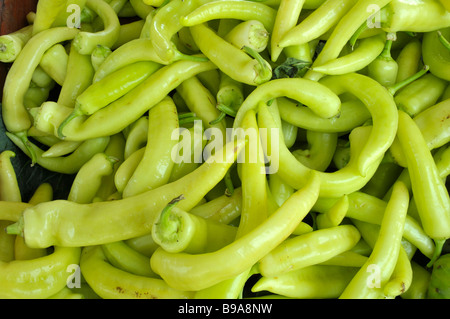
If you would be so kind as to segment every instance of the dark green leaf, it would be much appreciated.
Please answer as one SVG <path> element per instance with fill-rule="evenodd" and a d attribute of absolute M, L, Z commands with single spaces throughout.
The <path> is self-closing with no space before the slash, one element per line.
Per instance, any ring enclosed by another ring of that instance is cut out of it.
<path fill-rule="evenodd" d="M 307 61 L 300 60 L 295 58 L 289 57 L 280 65 L 274 69 L 273 74 L 273 79 L 286 78 L 295 78 L 302 77 L 307 70 L 311 63 Z"/>

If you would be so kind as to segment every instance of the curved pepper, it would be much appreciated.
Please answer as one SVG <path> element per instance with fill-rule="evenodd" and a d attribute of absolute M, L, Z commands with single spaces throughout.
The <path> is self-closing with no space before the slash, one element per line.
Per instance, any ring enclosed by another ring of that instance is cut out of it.
<path fill-rule="evenodd" d="M 21 51 L 23 47 L 28 41 L 31 38 L 33 26 L 29 25 L 17 31 L 8 34 L 0 35 L 0 61 L 4 63 L 9 63 L 14 61 L 17 57 Z"/>
<path fill-rule="evenodd" d="M 102 245 L 102 250 L 109 262 L 115 267 L 136 275 L 148 277 L 157 278 L 157 276 L 152 270 L 150 266 L 149 258 L 135 250 L 122 240 L 117 242 L 108 243 Z"/>
<path fill-rule="evenodd" d="M 0 153 L 0 200 L 5 201 L 18 202 L 22 202 L 22 197 L 18 183 L 17 176 L 11 161 L 11 159 L 17 155 L 13 151 L 5 150 Z"/>
<path fill-rule="evenodd" d="M 335 94 L 340 95 L 346 91 L 350 92 L 363 102 L 369 110 L 372 116 L 373 129 L 366 146 L 363 151 L 358 165 L 360 173 L 364 175 L 367 167 L 386 152 L 394 140 L 397 129 L 398 118 L 397 107 L 391 95 L 380 85 L 372 79 L 366 76 L 353 73 L 325 78 L 320 82 L 333 90 Z"/>
<path fill-rule="evenodd" d="M 91 159 L 92 156 L 99 152 L 102 152 L 106 147 L 109 141 L 110 137 L 102 137 L 84 141 L 75 151 L 68 156 L 56 157 L 44 157 L 41 155 L 45 152 L 33 143 L 29 142 L 31 148 L 36 155 L 36 163 L 45 168 L 51 171 L 67 174 L 75 174 L 81 167 L 84 163 Z M 7 135 L 26 155 L 30 156 L 30 154 L 21 140 L 14 135 L 7 133 Z"/>
<path fill-rule="evenodd" d="M 103 30 L 96 32 L 89 32 L 83 31 L 76 35 L 73 41 L 73 45 L 80 54 L 91 54 L 95 47 L 100 44 L 108 47 L 112 47 L 119 37 L 120 31 L 120 22 L 116 13 L 110 5 L 101 0 L 86 0 L 86 6 L 94 11 L 101 19 L 104 25 Z"/>
<path fill-rule="evenodd" d="M 445 80 L 450 81 L 450 51 L 439 41 L 438 30 L 424 33 L 422 43 L 422 57 L 425 64 L 429 66 L 431 73 L 440 78 Z M 445 38 L 450 38 L 450 26 L 439 30 Z"/>
<path fill-rule="evenodd" d="M 377 35 L 363 39 L 362 38 L 356 48 L 351 53 L 327 62 L 321 65 L 314 66 L 312 70 L 325 74 L 332 75 L 336 75 L 354 72 L 358 71 L 371 64 L 381 53 L 384 47 L 384 36 Z"/>
<path fill-rule="evenodd" d="M 316 174 L 312 175 L 305 187 L 294 194 L 275 212 L 261 224 L 248 233 L 223 248 L 211 253 L 193 255 L 182 253 L 172 254 L 159 249 L 151 257 L 152 268 L 172 287 L 177 289 L 192 290 L 203 289 L 235 276 L 252 267 L 257 261 L 291 234 L 295 227 L 307 214 L 317 198 L 321 182 Z"/>
<path fill-rule="evenodd" d="M 34 71 L 39 64 L 42 57 L 45 52 L 54 45 L 64 41 L 73 39 L 79 31 L 73 28 L 62 27 L 58 28 L 53 28 L 43 31 L 31 38 L 23 48 L 21 53 L 14 62 L 6 77 L 3 89 L 2 114 L 5 125 L 7 130 L 18 135 L 27 147 L 26 131 L 31 127 L 31 121 L 27 110 L 23 104 L 23 98 L 30 84 Z"/>
<path fill-rule="evenodd" d="M 172 156 L 172 150 L 178 141 L 172 139 L 172 135 L 173 131 L 178 129 L 178 115 L 175 104 L 170 97 L 167 97 L 149 111 L 147 143 L 142 158 L 139 162 L 123 191 L 123 197 L 133 196 L 158 187 L 167 183 L 169 180 L 174 163 Z"/>
<path fill-rule="evenodd" d="M 82 165 L 77 173 L 73 182 L 67 200 L 79 203 L 90 203 L 94 198 L 102 182 L 102 177 L 112 174 L 114 165 L 117 159 L 112 158 L 104 153 L 98 153 Z"/>
<path fill-rule="evenodd" d="M 221 71 L 227 74 L 232 78 L 240 82 L 250 85 L 257 85 L 269 81 L 272 76 L 272 70 L 270 64 L 266 61 L 256 52 L 254 52 L 255 58 L 250 57 L 245 51 L 238 48 L 217 35 L 211 28 L 204 24 L 198 24 L 190 27 L 192 36 L 195 42 L 204 55 L 208 57 L 210 61 L 214 63 Z M 243 47 L 249 50 L 251 48 Z"/>
<path fill-rule="evenodd" d="M 80 54 L 72 45 L 68 57 L 66 76 L 59 93 L 57 103 L 71 108 L 75 106 L 76 98 L 92 84 L 94 74 L 94 70 L 90 56 Z"/>
<path fill-rule="evenodd" d="M 58 135 L 63 138 L 62 133 L 65 126 L 72 120 L 77 117 L 84 115 L 90 115 L 122 97 L 147 79 L 148 77 L 159 69 L 161 65 L 155 62 L 149 61 L 143 61 L 128 65 L 110 74 L 99 81 L 91 85 L 76 98 L 74 110 L 61 124 L 58 128 Z"/>
<path fill-rule="evenodd" d="M 178 205 L 183 209 L 188 210 L 195 206 L 223 177 L 243 146 L 244 141 L 238 141 L 237 144 L 231 142 L 218 151 L 196 170 L 176 181 L 138 195 L 120 200 L 80 204 L 64 200 L 42 203 L 24 211 L 21 219 L 14 227 L 10 227 L 9 231 L 24 235 L 27 244 L 31 247 L 47 247 L 52 245 L 71 246 L 80 247 L 80 246 L 100 244 L 122 240 L 140 236 L 149 233 L 157 215 L 170 200 L 182 194 L 186 198 Z M 97 224 L 103 224 L 105 220 L 109 220 L 107 227 L 98 228 Z M 193 189 L 192 185 L 198 185 Z M 123 227 L 125 223 L 127 227 Z"/>
<path fill-rule="evenodd" d="M 435 0 L 409 1 L 397 0 L 393 0 L 380 10 L 381 28 L 387 32 L 409 31 L 410 32 L 428 32 L 448 27 L 450 26 L 450 14 L 440 2 Z"/>
<path fill-rule="evenodd" d="M 183 252 L 188 253 L 202 253 L 211 252 L 221 248 L 229 244 L 235 239 L 237 230 L 236 227 L 212 221 L 192 214 L 176 207 L 177 202 L 183 199 L 178 197 L 172 200 L 162 211 L 153 225 L 152 230 L 152 237 L 154 241 L 162 247 L 165 251 L 173 253 Z"/>
<path fill-rule="evenodd" d="M 180 22 L 182 26 L 189 27 L 207 22 L 216 19 L 224 19 L 253 20 L 257 20 L 263 23 L 264 26 L 268 32 L 272 32 L 275 21 L 276 14 L 276 10 L 262 3 L 247 1 L 241 1 L 237 2 L 232 0 L 223 0 L 221 1 L 209 1 L 205 2 L 186 15 L 181 17 Z"/>
<path fill-rule="evenodd" d="M 274 277 L 263 277 L 256 282 L 252 288 L 252 292 L 267 291 L 280 294 L 287 297 L 305 299 L 310 299 L 323 298 L 330 299 L 339 297 L 339 296 L 359 269 L 356 267 L 348 267 L 328 265 L 314 265 L 303 268 Z"/>
<path fill-rule="evenodd" d="M 65 126 L 62 133 L 67 140 L 84 140 L 95 137 L 116 134 L 135 121 L 147 111 L 163 99 L 169 93 L 178 86 L 185 80 L 199 73 L 217 68 L 214 64 L 210 62 L 183 61 L 183 60 L 163 67 L 154 73 L 143 82 L 121 98 L 102 109 L 96 112 L 84 120 L 80 121 L 75 120 Z M 153 94 L 148 94 L 148 92 L 153 92 Z"/>
<path fill-rule="evenodd" d="M 345 15 L 340 20 L 335 27 L 325 45 L 317 57 L 314 61 L 312 66 L 320 65 L 337 58 L 344 47 L 358 29 L 362 23 L 366 23 L 368 18 L 371 16 L 371 10 L 367 9 L 374 6 L 381 8 L 393 0 L 363 0 L 355 3 Z M 304 78 L 314 80 L 318 80 L 324 76 L 323 74 L 310 70 L 305 74 Z"/>
<path fill-rule="evenodd" d="M 393 271 L 400 251 L 402 235 L 409 202 L 409 196 L 407 188 L 400 181 L 395 184 L 394 190 L 388 203 L 382 221 L 379 235 L 372 252 L 364 265 L 359 270 L 339 297 L 341 299 L 364 299 L 383 298 L 384 294 L 382 290 L 389 279 Z M 375 267 L 379 276 L 375 282 L 371 282 L 373 272 Z"/>
<path fill-rule="evenodd" d="M 341 225 L 339 226 L 317 230 L 287 239 L 261 259 L 258 264 L 261 275 L 268 277 L 274 277 L 298 269 L 306 267 L 323 262 L 339 254 L 349 250 L 360 240 L 361 236 L 358 230 L 353 225 Z"/>
<path fill-rule="evenodd" d="M 370 119 L 371 115 L 364 103 L 357 99 L 353 99 L 348 101 L 342 101 L 340 109 L 339 117 L 327 118 L 323 118 L 317 115 L 310 109 L 306 106 L 300 105 L 286 98 L 282 97 L 277 99 L 277 103 L 280 115 L 282 120 L 293 125 L 303 129 L 310 130 L 318 132 L 331 133 L 347 132 L 359 126 L 363 125 L 366 121 Z"/>
<path fill-rule="evenodd" d="M 435 162 L 421 134 L 419 129 L 411 117 L 402 111 L 399 111 L 399 124 L 398 137 L 403 151 L 405 155 L 410 176 L 413 193 L 424 231 L 432 238 L 436 240 L 444 240 L 450 237 L 450 201 L 449 194 L 442 179 L 440 177 L 437 170 Z"/>
<path fill-rule="evenodd" d="M 16 260 L 8 263 L 0 262 L 0 288 L 0 295 L 2 298 L 21 299 L 28 298 L 26 299 L 46 298 L 56 293 L 66 286 L 68 278 L 70 274 L 67 270 L 69 265 L 78 264 L 81 252 L 81 248 L 77 247 L 55 247 L 54 252 L 46 256 L 30 260 Z"/>
<path fill-rule="evenodd" d="M 274 98 L 283 97 L 287 97 L 298 101 L 306 105 L 315 113 L 319 116 L 325 118 L 330 118 L 335 116 L 339 113 L 341 102 L 337 95 L 330 89 L 326 86 L 317 82 L 300 78 L 284 78 L 269 81 L 260 85 L 247 96 L 239 109 L 234 122 L 234 128 L 239 127 L 246 112 L 257 107 L 259 102 L 266 102 Z"/>
<path fill-rule="evenodd" d="M 102 298 L 147 299 L 189 299 L 193 297 L 193 292 L 180 291 L 171 288 L 161 279 L 147 277 L 136 275 L 112 266 L 108 261 L 103 251 L 101 246 L 90 246 L 83 249 L 80 262 L 81 271 L 83 276 L 91 288 Z"/>

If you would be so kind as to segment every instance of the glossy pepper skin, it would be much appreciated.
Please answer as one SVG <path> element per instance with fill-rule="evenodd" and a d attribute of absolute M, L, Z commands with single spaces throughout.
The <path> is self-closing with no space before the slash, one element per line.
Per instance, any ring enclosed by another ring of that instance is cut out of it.
<path fill-rule="evenodd" d="M 437 31 L 431 31 L 424 34 L 422 44 L 422 54 L 424 62 L 430 67 L 430 72 L 436 76 L 440 78 L 445 80 L 450 81 L 450 50 L 444 47 L 439 40 Z M 450 38 L 450 27 L 445 28 L 439 30 L 445 38 Z"/>
<path fill-rule="evenodd" d="M 172 287 L 184 290 L 197 290 L 206 288 L 239 274 L 253 265 L 263 256 L 288 236 L 294 230 L 296 225 L 303 219 L 317 198 L 320 185 L 318 175 L 312 174 L 311 178 L 306 186 L 294 195 L 276 212 L 271 215 L 268 219 L 248 233 L 221 249 L 208 254 L 170 254 L 159 248 L 151 257 L 152 268 Z M 229 263 L 229 259 L 235 262 Z"/>
<path fill-rule="evenodd" d="M 366 262 L 359 270 L 339 297 L 341 299 L 372 299 L 383 298 L 384 294 L 382 289 L 389 279 L 394 269 L 401 245 L 401 238 L 403 231 L 405 219 L 409 202 L 409 194 L 404 184 L 397 182 L 387 206 L 381 225 L 379 236 L 371 254 Z M 368 285 L 369 280 L 372 273 L 369 267 L 373 267 L 374 264 L 380 270 L 379 284 Z"/>
<path fill-rule="evenodd" d="M 71 248 L 65 247 L 55 247 L 54 252 L 49 255 L 30 260 L 17 260 L 7 263 L 1 261 L 0 265 L 1 270 L 0 275 L 0 297 L 18 299 L 28 298 L 32 299 L 37 298 L 44 298 L 48 297 L 62 289 L 66 285 L 68 276 L 67 267 L 73 264 L 78 264 L 81 251 L 81 247 L 75 247 Z"/>
<path fill-rule="evenodd" d="M 443 255 L 434 263 L 428 288 L 427 294 L 427 298 L 434 299 L 448 299 L 450 294 L 450 290 L 448 284 L 450 273 L 449 263 L 450 259 L 450 254 Z"/>
<path fill-rule="evenodd" d="M 218 151 L 205 162 L 200 168 L 176 181 L 146 192 L 136 196 L 114 201 L 97 202 L 88 204 L 80 204 L 64 200 L 42 203 L 24 211 L 21 219 L 15 226 L 10 229 L 18 234 L 23 234 L 26 242 L 31 247 L 48 247 L 54 245 L 77 247 L 98 244 L 127 239 L 143 235 L 149 232 L 157 215 L 168 202 L 182 193 L 186 199 L 179 203 L 180 207 L 188 210 L 197 204 L 223 177 L 243 146 L 244 141 L 240 140 L 235 144 L 231 142 L 224 147 L 222 151 Z M 107 227 L 98 228 L 97 225 L 106 219 L 110 220 Z M 202 181 L 195 189 L 190 186 Z M 122 227 L 127 219 L 127 228 Z M 202 180 L 208 176 L 208 183 Z"/>

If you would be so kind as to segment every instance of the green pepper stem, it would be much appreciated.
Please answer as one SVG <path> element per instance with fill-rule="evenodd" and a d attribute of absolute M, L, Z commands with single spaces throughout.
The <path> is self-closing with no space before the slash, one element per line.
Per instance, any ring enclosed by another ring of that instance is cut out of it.
<path fill-rule="evenodd" d="M 228 106 L 224 104 L 217 104 L 216 108 L 227 115 L 234 117 L 236 116 L 237 112 L 235 110 Z"/>
<path fill-rule="evenodd" d="M 392 44 L 394 40 L 387 38 L 384 48 L 380 55 L 382 57 L 386 59 L 392 59 L 391 52 Z"/>
<path fill-rule="evenodd" d="M 226 113 L 222 111 L 218 117 L 216 119 L 209 122 L 210 125 L 214 125 L 220 122 L 226 117 Z"/>
<path fill-rule="evenodd" d="M 164 230 L 162 233 L 165 238 L 170 240 L 171 238 L 177 234 L 179 227 L 179 222 L 173 218 L 171 214 L 171 210 L 177 203 L 183 199 L 184 199 L 184 195 L 181 195 L 171 200 L 162 211 L 160 215 L 159 220 L 157 224 L 160 229 Z"/>
<path fill-rule="evenodd" d="M 63 133 L 63 130 L 66 125 L 71 121 L 76 118 L 84 114 L 78 109 L 80 108 L 75 108 L 73 112 L 62 122 L 58 128 L 57 133 L 59 138 L 63 139 L 65 137 Z"/>
<path fill-rule="evenodd" d="M 202 120 L 198 117 L 194 115 L 192 116 L 188 116 L 180 118 L 179 119 L 179 125 L 182 125 L 195 122 L 195 121 L 200 120 L 200 121 Z"/>
<path fill-rule="evenodd" d="M 424 75 L 428 72 L 429 68 L 428 64 L 427 66 L 426 64 L 423 69 L 419 71 L 415 74 L 411 76 L 400 82 L 399 82 L 392 86 L 388 87 L 388 90 L 390 94 L 394 96 L 395 95 L 397 91 L 411 83 Z"/>
<path fill-rule="evenodd" d="M 175 61 L 182 60 L 190 61 L 195 62 L 208 62 L 209 60 L 208 58 L 204 56 L 190 55 L 179 52 L 181 51 L 175 50 L 174 52 L 175 56 L 174 59 Z"/>
<path fill-rule="evenodd" d="M 367 22 L 364 22 L 356 31 L 351 37 L 349 41 L 350 44 L 353 51 L 356 42 L 361 34 L 366 30 L 368 29 L 368 25 Z"/>
<path fill-rule="evenodd" d="M 435 242 L 435 250 L 433 255 L 431 259 L 427 265 L 428 268 L 431 268 L 436 260 L 440 257 L 444 244 L 446 240 L 444 239 L 436 239 Z"/>
<path fill-rule="evenodd" d="M 193 117 L 194 117 L 197 115 L 193 112 L 185 112 L 187 113 L 182 113 L 178 115 L 178 118 L 181 119 Z"/>
<path fill-rule="evenodd" d="M 23 218 L 20 218 L 18 222 L 9 225 L 5 228 L 5 232 L 9 235 L 16 235 L 23 236 L 23 231 L 24 227 L 23 222 Z"/>
<path fill-rule="evenodd" d="M 37 163 L 37 158 L 36 154 L 34 150 L 30 145 L 27 135 L 27 132 L 25 131 L 21 132 L 20 132 L 13 134 L 18 137 L 24 145 L 24 146 L 29 153 L 29 155 L 32 161 L 32 166 Z"/>
<path fill-rule="evenodd" d="M 270 79 L 272 76 L 272 71 L 268 66 L 267 61 L 255 50 L 254 49 L 247 46 L 245 46 L 241 48 L 244 52 L 248 54 L 257 61 L 261 68 L 260 72 L 258 72 L 258 76 L 262 79 Z"/>
<path fill-rule="evenodd" d="M 226 187 L 225 195 L 227 196 L 231 196 L 234 192 L 234 187 L 231 176 L 231 172 L 229 168 L 224 178 L 225 183 Z"/>
<path fill-rule="evenodd" d="M 443 46 L 449 50 L 450 50 L 450 42 L 443 36 L 441 31 L 437 31 L 438 37 L 440 41 L 443 45 Z"/>

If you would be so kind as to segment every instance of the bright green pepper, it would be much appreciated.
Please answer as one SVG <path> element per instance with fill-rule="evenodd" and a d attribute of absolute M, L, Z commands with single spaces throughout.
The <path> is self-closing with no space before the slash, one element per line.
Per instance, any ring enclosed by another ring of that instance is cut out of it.
<path fill-rule="evenodd" d="M 140 275 L 135 275 L 131 273 L 112 266 L 108 261 L 103 251 L 101 246 L 90 246 L 83 249 L 81 256 L 80 265 L 82 274 L 89 285 L 99 296 L 106 299 L 110 298 L 139 299 L 185 299 L 192 298 L 193 294 L 192 292 L 181 291 L 173 289 L 166 284 L 162 279 L 147 277 Z"/>
<path fill-rule="evenodd" d="M 17 176 L 11 161 L 11 158 L 13 158 L 17 155 L 15 153 L 9 150 L 5 150 L 0 153 L 0 200 L 4 201 L 21 202 L 22 200 L 22 196 L 18 184 Z"/>
<path fill-rule="evenodd" d="M 396 82 L 398 71 L 398 65 L 396 61 L 392 58 L 391 53 L 392 39 L 387 39 L 383 50 L 379 56 L 373 61 L 368 65 L 368 75 L 377 81 L 384 86 L 388 87 L 395 84 Z"/>
<path fill-rule="evenodd" d="M 217 68 L 212 62 L 179 61 L 178 62 L 162 67 L 143 82 L 121 98 L 102 109 L 96 112 L 83 121 L 74 120 L 64 127 L 61 134 L 65 135 L 67 140 L 83 140 L 97 136 L 102 136 L 115 134 L 119 132 L 142 116 L 143 114 L 160 101 L 185 80 L 199 73 Z M 155 94 L 147 94 L 150 90 Z"/>
<path fill-rule="evenodd" d="M 398 66 L 398 71 L 397 75 L 396 84 L 404 80 L 418 72 L 420 64 L 420 60 L 422 55 L 422 44 L 418 39 L 413 39 L 401 49 L 400 53 L 396 59 Z"/>
<path fill-rule="evenodd" d="M 230 195 L 225 194 L 201 205 L 196 206 L 189 211 L 192 214 L 215 221 L 226 224 L 229 224 L 233 221 L 240 216 L 242 209 L 242 190 L 240 187 L 234 189 L 234 192 Z"/>
<path fill-rule="evenodd" d="M 55 80 L 55 82 L 62 86 L 65 80 L 67 72 L 68 59 L 68 55 L 65 48 L 62 44 L 56 44 L 46 51 L 42 57 L 39 65 L 43 68 L 43 70 Z"/>
<path fill-rule="evenodd" d="M 292 152 L 295 157 L 306 166 L 312 169 L 320 171 L 325 171 L 331 163 L 336 148 L 338 137 L 338 133 L 329 133 L 319 132 L 307 130 L 306 135 L 308 146 L 307 144 L 307 149 L 297 149 Z"/>
<path fill-rule="evenodd" d="M 125 95 L 147 79 L 148 77 L 159 69 L 161 65 L 157 63 L 149 61 L 145 61 L 131 64 L 110 74 L 101 80 L 91 85 L 76 98 L 75 107 L 74 111 L 62 122 L 58 129 L 58 135 L 62 138 L 62 132 L 65 126 L 72 120 L 77 117 L 84 115 L 90 115 L 120 98 Z"/>
<path fill-rule="evenodd" d="M 450 81 L 450 50 L 444 47 L 440 41 L 439 42 L 438 31 L 437 30 L 424 33 L 422 43 L 422 56 L 424 63 L 430 67 L 430 72 L 434 75 L 440 78 L 445 80 Z M 444 37 L 449 38 L 450 34 L 450 27 L 439 29 Z"/>
<path fill-rule="evenodd" d="M 414 81 L 403 88 L 395 95 L 394 99 L 399 109 L 405 112 L 412 117 L 413 117 L 422 111 L 436 104 L 439 98 L 443 93 L 448 82 L 431 74 L 427 74 Z"/>
<path fill-rule="evenodd" d="M 81 166 L 74 179 L 67 200 L 79 203 L 91 203 L 98 190 L 102 181 L 102 177 L 112 174 L 114 165 L 117 160 L 103 153 L 98 153 Z"/>
<path fill-rule="evenodd" d="M 229 31 L 223 38 L 237 47 L 241 48 L 245 46 L 249 47 L 253 49 L 257 52 L 263 52 L 267 46 L 269 39 L 269 33 L 265 28 L 262 22 L 258 20 L 248 20 L 240 23 Z"/>
<path fill-rule="evenodd" d="M 163 65 L 167 63 L 160 59 L 157 55 L 151 41 L 148 39 L 135 39 L 124 44 L 109 54 L 98 68 L 95 73 L 93 81 L 94 83 L 99 81 L 108 75 L 130 64 L 141 61 L 152 61 Z"/>
<path fill-rule="evenodd" d="M 192 27 L 192 26 L 201 24 L 216 19 L 224 19 L 253 20 L 257 20 L 263 23 L 264 27 L 268 32 L 272 32 L 275 21 L 276 11 L 270 7 L 262 3 L 247 1 L 241 1 L 237 2 L 228 0 L 223 0 L 219 1 L 203 1 L 200 6 L 199 6 L 181 18 L 180 22 L 182 26 Z"/>
<path fill-rule="evenodd" d="M 92 9 L 101 19 L 105 27 L 101 31 L 93 32 L 81 32 L 73 39 L 73 45 L 80 54 L 91 54 L 95 47 L 99 44 L 111 47 L 118 39 L 120 31 L 120 23 L 116 13 L 110 5 L 101 0 L 86 0 L 86 6 Z"/>
<path fill-rule="evenodd" d="M 349 267 L 326 265 L 314 265 L 296 270 L 274 277 L 263 277 L 256 282 L 252 288 L 252 292 L 267 291 L 280 294 L 284 296 L 295 298 L 306 299 L 327 298 L 325 299 L 338 298 L 358 270 L 358 267 Z"/>
<path fill-rule="evenodd" d="M 446 254 L 442 256 L 434 263 L 431 275 L 428 289 L 427 294 L 427 298 L 432 299 L 448 299 L 449 293 L 448 279 L 449 275 L 449 264 L 450 254 Z"/>
<path fill-rule="evenodd" d="M 410 1 L 396 0 L 392 0 L 380 10 L 381 27 L 384 31 L 389 32 L 407 31 L 412 32 L 429 32 L 438 29 L 445 28 L 450 26 L 450 14 L 439 1 L 435 0 Z"/>
<path fill-rule="evenodd" d="M 367 22 L 367 20 L 371 15 L 371 11 L 367 9 L 376 5 L 381 8 L 393 0 L 363 0 L 355 3 L 345 15 L 340 20 L 335 27 L 325 45 L 311 66 L 321 65 L 329 61 L 337 58 L 340 54 L 342 50 L 355 32 L 357 31 L 361 24 Z M 323 77 L 323 74 L 310 70 L 305 74 L 305 78 L 313 80 L 318 80 Z"/>
<path fill-rule="evenodd" d="M 384 35 L 377 35 L 363 39 L 362 38 L 354 50 L 348 54 L 320 65 L 315 66 L 311 69 L 324 74 L 333 75 L 349 73 L 358 71 L 373 63 L 374 60 L 382 53 L 384 46 Z"/>
<path fill-rule="evenodd" d="M 297 127 L 318 132 L 335 133 L 350 131 L 366 122 L 371 116 L 369 111 L 361 101 L 357 99 L 342 102 L 339 117 L 328 118 L 323 118 L 317 115 L 310 109 L 306 106 L 299 105 L 291 100 L 282 97 L 277 99 L 278 108 L 280 113 L 281 119 Z"/>
<path fill-rule="evenodd" d="M 156 278 L 157 276 L 152 270 L 150 266 L 149 258 L 135 250 L 123 241 L 116 242 L 108 243 L 102 245 L 102 249 L 109 262 L 115 267 L 136 275 Z"/>
<path fill-rule="evenodd" d="M 34 144 L 29 142 L 31 148 L 36 155 L 36 163 L 45 168 L 51 171 L 67 174 L 75 174 L 81 167 L 85 163 L 94 155 L 99 152 L 102 152 L 106 147 L 110 137 L 102 137 L 94 139 L 87 140 L 80 145 L 73 153 L 68 156 L 56 157 L 44 157 L 41 155 L 45 152 Z M 10 133 L 6 133 L 9 138 L 27 155 L 30 156 L 28 150 L 20 139 Z"/>
<path fill-rule="evenodd" d="M 66 286 L 68 277 L 70 273 L 67 270 L 69 265 L 78 264 L 81 252 L 81 248 L 77 247 L 55 247 L 54 252 L 42 257 L 31 260 L 15 260 L 8 263 L 0 262 L 0 266 L 1 270 L 0 275 L 0 295 L 2 298 L 15 299 L 27 299 L 46 298 L 56 293 Z"/>
<path fill-rule="evenodd" d="M 57 103 L 69 107 L 74 107 L 78 96 L 86 90 L 92 83 L 94 73 L 94 69 L 91 62 L 91 58 L 88 56 L 79 54 L 79 53 L 72 45 L 68 58 L 66 76 L 58 97 Z"/>
<path fill-rule="evenodd" d="M 320 263 L 351 249 L 360 239 L 360 233 L 353 225 L 341 225 L 339 226 L 317 230 L 287 239 L 274 249 L 263 257 L 259 262 L 259 271 L 263 276 L 272 277 L 305 267 Z"/>
<path fill-rule="evenodd" d="M 223 177 L 243 146 L 244 140 L 236 143 L 229 143 L 223 149 L 218 151 L 196 170 L 190 174 L 172 183 L 167 184 L 139 195 L 119 200 L 99 202 L 88 204 L 80 204 L 63 200 L 42 203 L 24 211 L 21 220 L 13 227 L 8 228 L 10 232 L 22 233 L 29 247 L 47 247 L 57 243 L 64 246 L 73 246 L 78 247 L 88 245 L 102 244 L 132 238 L 146 234 L 150 231 L 156 217 L 169 201 L 183 193 L 185 199 L 178 204 L 181 209 L 189 210 L 197 204 Z M 98 227 L 98 223 L 102 224 L 104 220 L 109 220 L 108 227 Z M 194 183 L 198 186 L 193 188 Z M 126 229 L 122 226 L 126 224 Z"/>
<path fill-rule="evenodd" d="M 282 38 L 279 45 L 284 48 L 285 47 L 307 43 L 320 37 L 333 27 L 350 9 L 356 2 L 355 0 L 341 0 L 337 1 L 326 1 L 296 26 L 287 32 Z M 303 6 L 306 8 L 308 0 Z"/>
<path fill-rule="evenodd" d="M 66 0 L 42 0 L 37 2 L 36 14 L 35 18 L 33 22 L 33 36 L 40 32 L 46 30 L 50 29 L 52 25 L 58 16 L 64 9 L 66 4 Z"/>
<path fill-rule="evenodd" d="M 0 35 L 0 61 L 4 63 L 9 63 L 14 61 L 17 57 L 21 51 L 23 47 L 28 41 L 31 38 L 33 26 L 29 25 L 17 31 L 8 34 Z"/>
<path fill-rule="evenodd" d="M 142 158 L 133 173 L 123 191 L 123 197 L 127 197 L 142 193 L 148 190 L 157 188 L 159 186 L 166 184 L 169 180 L 174 163 L 172 156 L 172 149 L 176 146 L 177 140 L 172 140 L 172 135 L 173 131 L 179 129 L 178 116 L 174 102 L 170 97 L 167 97 L 149 111 L 147 143 Z"/>
<path fill-rule="evenodd" d="M 250 85 L 257 85 L 269 81 L 272 76 L 272 70 L 270 64 L 265 60 L 257 52 L 253 52 L 254 58 L 250 56 L 245 52 L 217 35 L 211 28 L 204 24 L 198 24 L 190 27 L 191 33 L 195 42 L 199 48 L 220 70 L 228 75 L 232 78 L 240 82 Z M 253 50 L 245 46 L 243 49 Z"/>
<path fill-rule="evenodd" d="M 16 59 L 6 77 L 3 90 L 2 113 L 4 122 L 7 130 L 15 134 L 21 138 L 25 146 L 30 150 L 27 144 L 26 132 L 31 126 L 31 121 L 27 110 L 23 104 L 23 98 L 28 88 L 33 75 L 34 71 L 39 64 L 42 57 L 45 52 L 54 45 L 60 42 L 73 39 L 79 31 L 76 29 L 62 27 L 58 28 L 52 28 L 41 32 L 28 41 L 22 50 L 22 52 Z M 34 159 L 34 155 L 31 151 L 32 158 Z"/>
<path fill-rule="evenodd" d="M 252 267 L 262 257 L 286 238 L 306 215 L 317 198 L 320 186 L 318 175 L 313 174 L 304 188 L 298 191 L 293 195 L 280 208 L 261 224 L 248 233 L 239 238 L 223 248 L 211 253 L 194 255 L 181 253 L 171 254 L 159 249 L 151 256 L 151 266 L 170 286 L 178 289 L 195 290 L 203 289 L 235 276 Z"/>
<path fill-rule="evenodd" d="M 183 252 L 190 253 L 202 253 L 211 252 L 221 248 L 229 244 L 235 239 L 237 231 L 236 227 L 208 220 L 177 208 L 176 203 L 184 198 L 175 198 L 164 208 L 154 223 L 152 230 L 152 239 L 166 251 L 173 253 Z"/>
<path fill-rule="evenodd" d="M 403 183 L 399 182 L 395 184 L 394 190 L 388 203 L 382 221 L 379 235 L 372 252 L 365 264 L 361 267 L 340 296 L 340 299 L 350 299 L 355 298 L 359 299 L 374 298 L 381 298 L 385 295 L 382 290 L 389 279 L 394 269 L 397 260 L 401 245 L 401 241 L 409 199 L 409 194 Z M 370 281 L 374 265 L 377 269 L 379 276 L 375 282 L 370 283 Z"/>
<path fill-rule="evenodd" d="M 401 295 L 401 299 L 426 299 L 427 292 L 429 284 L 431 274 L 425 268 L 414 261 L 411 261 L 412 270 L 413 272 L 413 276 L 411 285 L 407 291 Z"/>
<path fill-rule="evenodd" d="M 279 44 L 284 35 L 297 25 L 305 0 L 281 0 L 277 12 L 274 23 L 273 29 L 271 34 L 270 43 L 271 60 L 274 62 L 277 61 L 283 49 Z"/>
<path fill-rule="evenodd" d="M 349 202 L 346 217 L 378 225 L 381 224 L 383 213 L 386 208 L 386 201 L 359 191 L 356 191 L 348 195 Z M 403 237 L 416 246 L 423 254 L 429 258 L 433 256 L 435 248 L 434 242 L 424 231 L 420 223 L 410 216 L 407 216 L 405 222 Z M 313 210 L 322 213 L 327 213 L 336 203 L 339 200 L 335 198 L 327 198 L 321 197 L 316 203 Z M 403 182 L 400 178 L 398 181 Z M 364 206 L 364 210 L 360 208 Z"/>
<path fill-rule="evenodd" d="M 435 162 L 416 124 L 406 113 L 399 111 L 399 126 L 398 137 L 405 155 L 411 180 L 413 192 L 424 230 L 432 238 L 436 240 L 442 240 L 450 237 L 450 201 L 448 193 L 444 184 L 437 171 Z"/>

